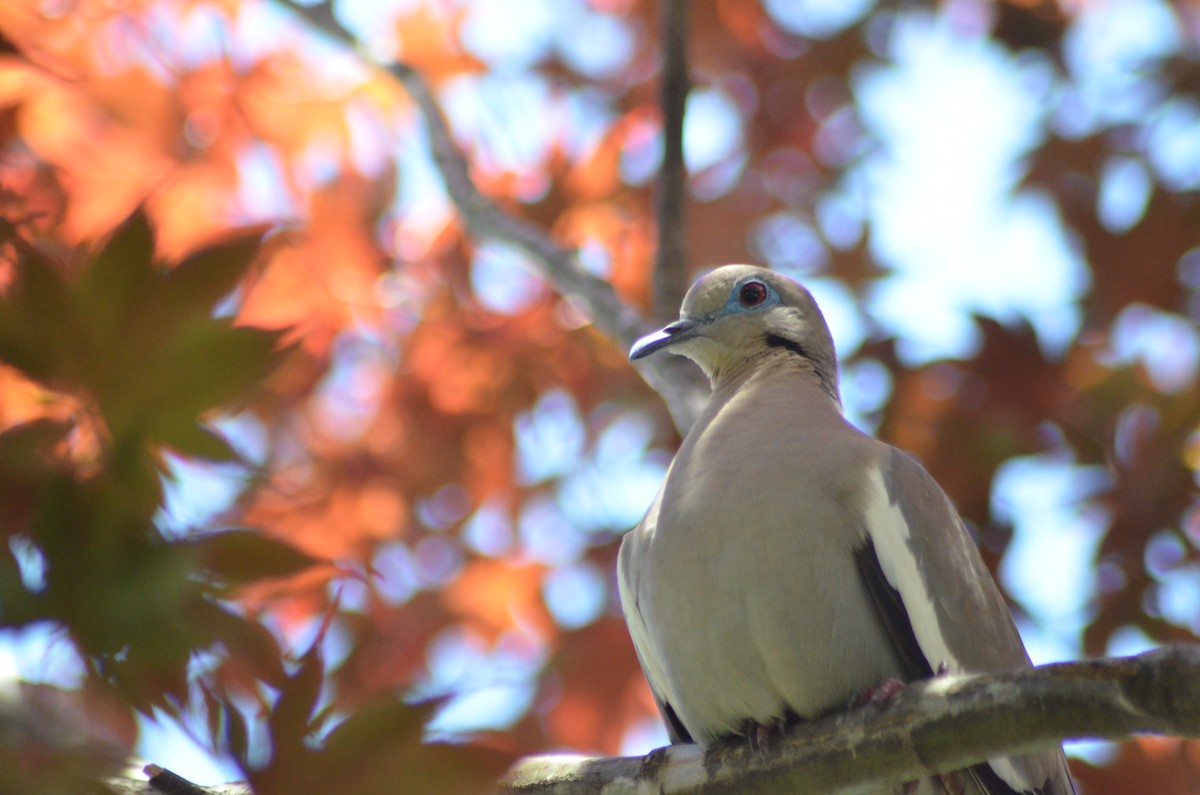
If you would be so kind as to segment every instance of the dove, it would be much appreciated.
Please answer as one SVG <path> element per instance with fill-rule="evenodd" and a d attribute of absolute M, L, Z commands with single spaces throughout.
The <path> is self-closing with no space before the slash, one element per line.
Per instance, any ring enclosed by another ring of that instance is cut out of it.
<path fill-rule="evenodd" d="M 949 498 L 914 457 L 855 428 L 842 414 L 835 347 L 825 319 L 810 293 L 793 279 L 759 267 L 732 264 L 710 272 L 688 290 L 678 320 L 639 340 L 630 351 L 631 361 L 666 352 L 686 356 L 706 372 L 712 387 L 710 399 L 678 450 L 643 521 L 622 540 L 617 568 L 621 603 L 636 652 L 673 742 L 695 742 L 707 747 L 725 739 L 778 730 L 790 721 L 809 719 L 845 708 L 854 700 L 893 683 L 925 680 L 941 673 L 976 674 L 1021 670 L 1031 664 L 1005 602 Z M 969 768 L 920 783 L 924 792 L 1065 794 L 1075 792 L 1062 750 L 1025 756 L 999 756 Z"/>

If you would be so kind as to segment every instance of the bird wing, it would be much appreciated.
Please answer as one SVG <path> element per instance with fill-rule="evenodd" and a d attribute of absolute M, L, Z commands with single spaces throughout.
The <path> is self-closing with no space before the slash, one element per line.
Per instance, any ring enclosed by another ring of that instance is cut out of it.
<path fill-rule="evenodd" d="M 878 612 L 880 619 L 910 679 L 926 678 L 944 670 L 953 673 L 980 673 L 1018 670 L 1031 665 L 1006 604 L 951 502 L 931 476 L 909 455 L 889 446 L 869 475 L 863 509 L 866 533 L 856 553 L 859 572 Z M 970 772 L 981 791 L 994 794 L 1033 793 L 1040 795 L 1068 795 L 1074 792 L 1061 752 L 1019 757 L 999 757 L 973 767 Z"/>
<path fill-rule="evenodd" d="M 640 573 L 635 562 L 635 547 L 642 539 L 647 527 L 652 529 L 656 522 L 662 494 L 660 490 L 639 526 L 627 534 L 622 541 L 618 558 L 618 587 L 622 608 L 638 659 L 672 743 L 689 743 L 694 741 L 665 696 L 666 677 L 639 606 L 637 598 Z"/>

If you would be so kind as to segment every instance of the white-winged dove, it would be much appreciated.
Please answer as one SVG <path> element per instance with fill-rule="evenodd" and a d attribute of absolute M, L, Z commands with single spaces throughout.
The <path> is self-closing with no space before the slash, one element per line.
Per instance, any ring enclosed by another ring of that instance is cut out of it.
<path fill-rule="evenodd" d="M 689 357 L 707 373 L 713 389 L 709 403 L 682 443 L 645 518 L 622 542 L 619 559 L 620 596 L 634 645 L 673 742 L 712 744 L 722 739 L 835 711 L 887 681 L 927 679 L 939 672 L 982 673 L 1024 669 L 1031 664 L 1003 599 L 947 495 L 910 455 L 860 432 L 842 417 L 835 350 L 825 320 L 808 290 L 788 278 L 761 268 L 736 264 L 716 269 L 694 285 L 684 299 L 680 319 L 635 343 L 629 357 L 635 360 L 664 350 Z M 1074 791 L 1062 752 L 1000 758 L 921 785 L 981 793 L 1067 794 Z"/>

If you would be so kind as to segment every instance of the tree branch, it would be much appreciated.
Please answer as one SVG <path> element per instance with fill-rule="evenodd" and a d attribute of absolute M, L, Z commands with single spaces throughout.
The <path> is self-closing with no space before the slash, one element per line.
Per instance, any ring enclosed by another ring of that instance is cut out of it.
<path fill-rule="evenodd" d="M 202 787 L 192 783 L 168 770 L 152 764 L 146 766 L 143 771 L 149 778 L 144 781 L 125 778 L 108 780 L 105 785 L 116 795 L 254 795 L 249 785 L 241 782 Z"/>
<path fill-rule="evenodd" d="M 663 795 L 716 795 L 720 793 L 865 793 L 929 774 L 959 769 L 989 757 L 1047 750 L 1060 744 L 1063 738 L 1124 739 L 1139 733 L 1200 737 L 1200 646 L 1171 646 L 1134 657 L 1051 665 L 1008 675 L 943 678 L 912 686 L 883 709 L 870 706 L 797 726 L 763 759 L 743 741 L 722 745 L 706 753 L 694 745 L 671 746 L 640 758 L 533 757 L 522 761 L 506 776 L 502 791 L 511 795 L 571 795 L 603 791 L 608 794 L 654 792 Z"/>
<path fill-rule="evenodd" d="M 911 686 L 883 708 L 870 706 L 797 725 L 766 756 L 750 749 L 746 741 L 734 741 L 706 751 L 693 744 L 658 749 L 644 757 L 592 758 L 569 756 L 530 757 L 518 763 L 499 785 L 503 795 L 583 795 L 602 791 L 609 795 L 653 792 L 662 795 L 726 795 L 730 793 L 820 793 L 828 795 L 872 792 L 935 772 L 959 769 L 991 757 L 1042 751 L 1059 746 L 1063 739 L 1093 738 L 1119 740 L 1143 733 L 1200 738 L 1200 645 L 1173 645 L 1132 657 L 1049 665 L 1013 674 L 966 677 L 944 677 Z M 127 795 L 160 795 L 167 791 L 149 783 L 121 779 L 108 782 L 113 791 Z M 241 795 L 244 785 L 200 788 L 209 795 Z"/>
<path fill-rule="evenodd" d="M 656 211 L 658 237 L 654 273 L 654 318 L 665 323 L 675 317 L 687 287 L 686 256 L 684 240 L 685 223 L 686 177 L 682 140 L 687 97 L 690 89 L 687 61 L 689 6 L 686 0 L 660 0 L 660 21 L 663 52 L 661 66 L 660 102 L 663 119 L 663 160 L 657 184 Z"/>
<path fill-rule="evenodd" d="M 333 16 L 331 1 L 308 6 L 289 0 L 278 1 L 321 31 L 357 52 L 364 61 L 385 71 L 401 83 L 417 107 L 428 130 L 432 158 L 442 178 L 446 190 L 472 238 L 498 240 L 523 252 L 540 270 L 542 276 L 562 295 L 572 301 L 604 335 L 625 351 L 638 339 L 655 327 L 617 295 L 610 284 L 585 270 L 575 251 L 563 246 L 538 227 L 508 212 L 480 191 L 470 176 L 467 160 L 455 143 L 447 121 L 427 81 L 415 70 L 401 62 L 382 63 L 365 52 L 355 36 Z M 680 378 L 680 364 L 669 357 L 654 357 L 637 366 L 639 374 L 664 400 L 681 435 L 690 427 L 707 399 L 707 390 L 696 373 Z"/>

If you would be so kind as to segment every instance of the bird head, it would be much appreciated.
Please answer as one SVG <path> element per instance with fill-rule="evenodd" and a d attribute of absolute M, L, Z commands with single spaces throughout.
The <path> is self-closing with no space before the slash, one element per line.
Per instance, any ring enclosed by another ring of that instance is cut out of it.
<path fill-rule="evenodd" d="M 763 268 L 749 265 L 730 265 L 713 270 L 694 284 L 685 296 L 678 320 L 636 341 L 629 354 L 631 361 L 665 350 L 688 357 L 703 369 L 715 388 L 725 382 L 781 356 L 791 357 L 809 371 L 826 392 L 838 401 L 836 359 L 833 342 L 823 315 L 808 290 L 790 278 Z"/>

